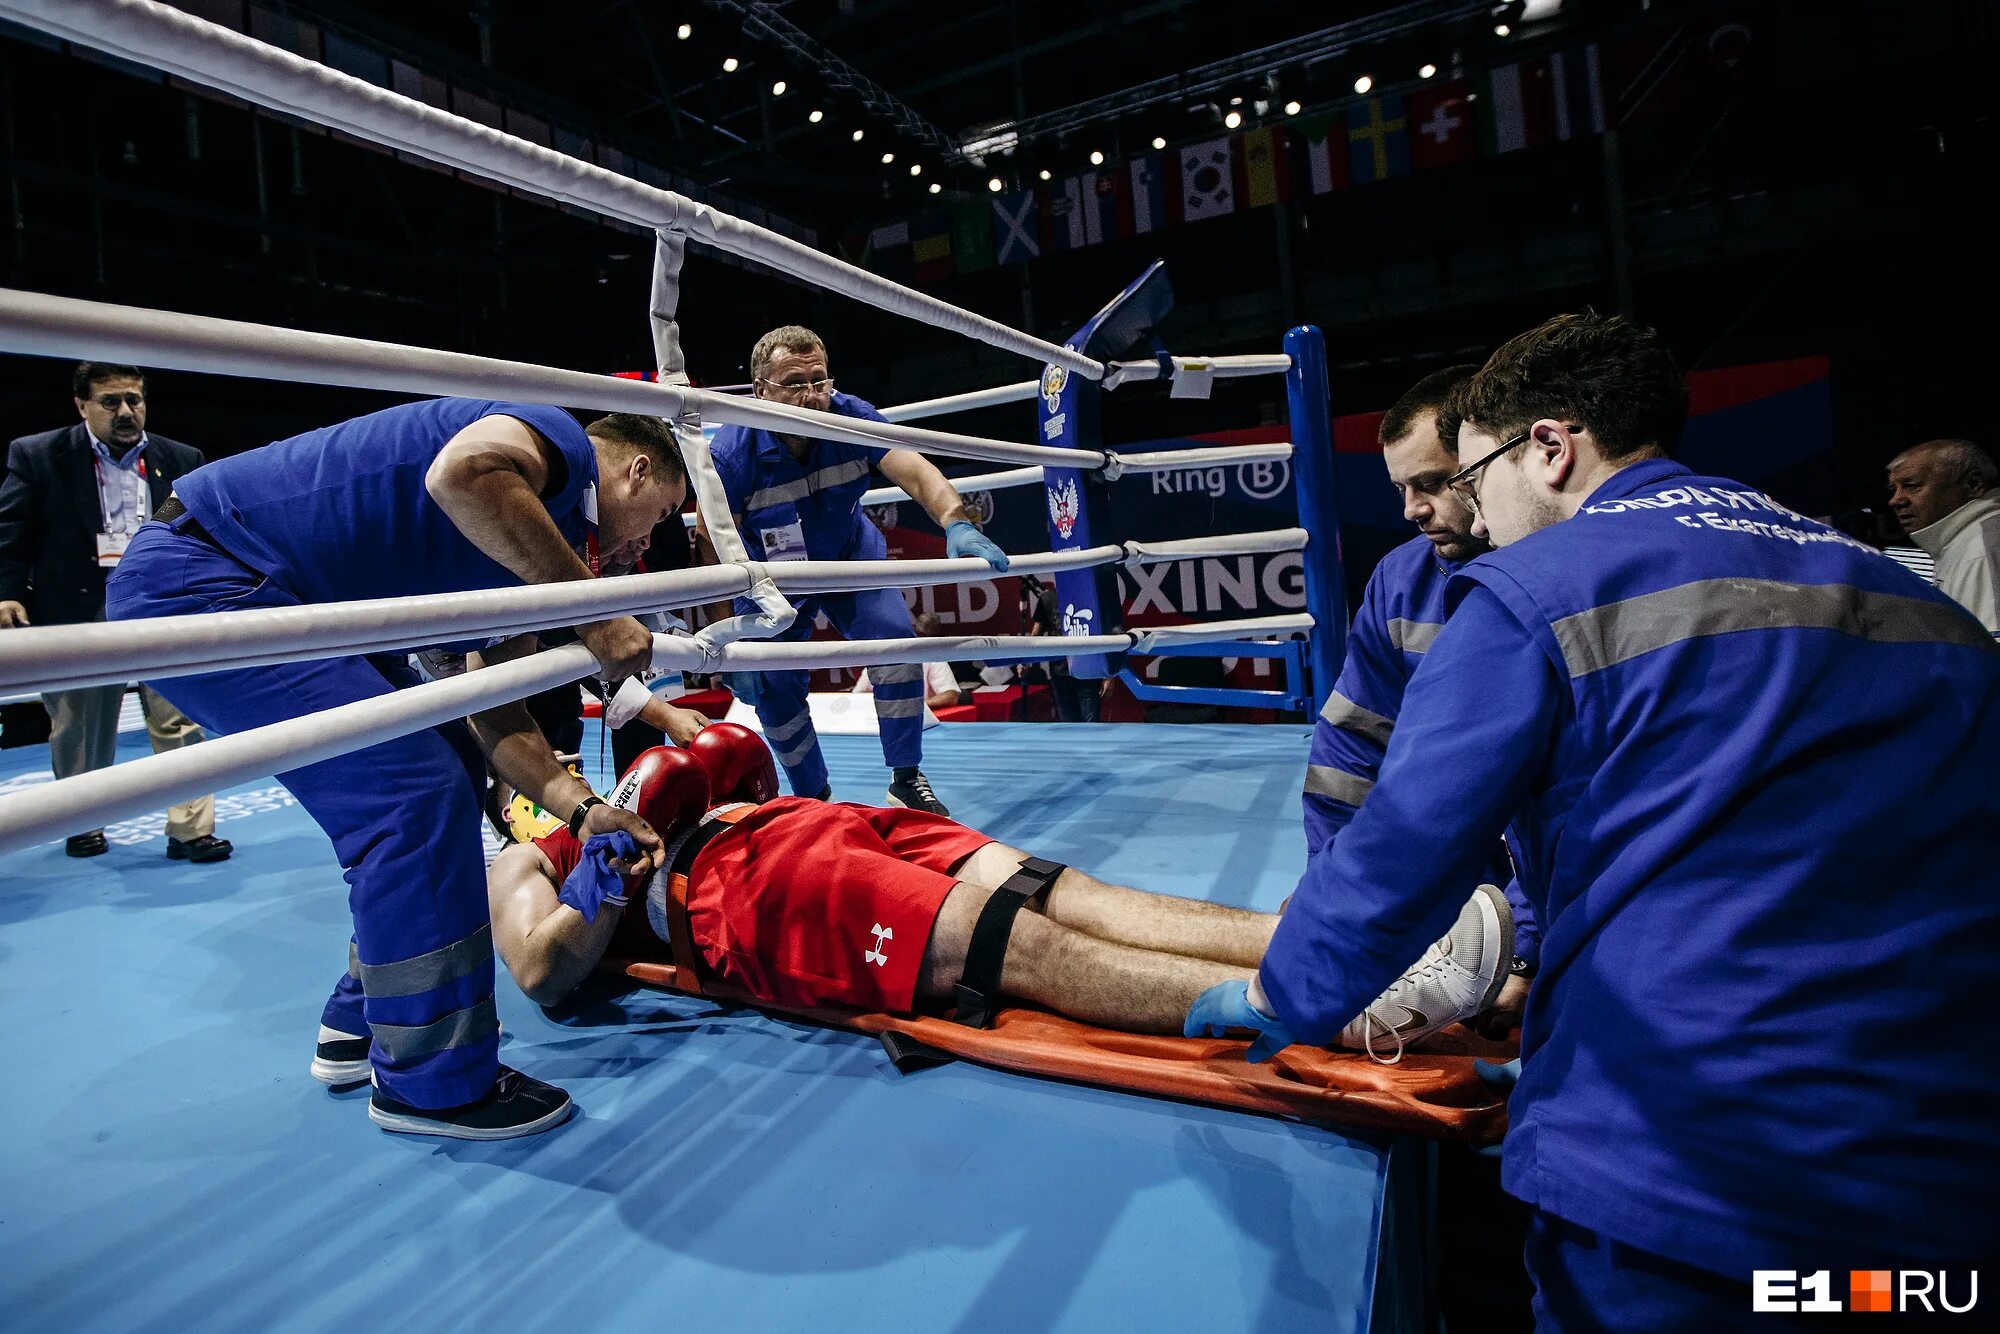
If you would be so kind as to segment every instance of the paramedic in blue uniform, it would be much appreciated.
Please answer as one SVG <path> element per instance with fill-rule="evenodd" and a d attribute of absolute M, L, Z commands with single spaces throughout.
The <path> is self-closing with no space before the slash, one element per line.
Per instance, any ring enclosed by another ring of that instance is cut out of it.
<path fill-rule="evenodd" d="M 1474 535 L 1472 507 L 1444 484 L 1458 470 L 1456 424 L 1440 417 L 1448 396 L 1470 379 L 1479 367 L 1466 365 L 1439 370 L 1419 380 L 1385 413 L 1377 431 L 1385 467 L 1406 519 L 1417 526 L 1420 534 L 1390 551 L 1372 571 L 1349 630 L 1341 673 L 1315 723 L 1302 801 L 1309 858 L 1318 856 L 1352 820 L 1373 787 L 1409 681 L 1446 619 L 1446 587 L 1454 572 L 1491 548 L 1483 536 Z M 1539 948 L 1533 909 L 1513 879 L 1504 849 L 1497 847 L 1481 877 L 1505 885 L 1515 922 L 1515 952 L 1507 985 L 1479 1027 L 1507 1031 L 1518 1017 Z"/>
<path fill-rule="evenodd" d="M 1008 556 L 972 523 L 958 493 L 926 457 L 907 449 L 876 450 L 846 443 L 726 425 L 710 445 L 732 511 L 731 516 L 752 560 L 883 560 L 887 553 L 883 534 L 862 514 L 860 498 L 868 488 L 871 465 L 916 501 L 945 532 L 949 557 L 977 556 L 1004 572 Z M 869 421 L 887 420 L 866 400 L 835 391 L 823 340 L 804 326 L 782 326 L 763 335 L 754 346 L 751 362 L 754 396 L 784 405 Z M 948 815 L 921 769 L 924 689 L 920 665 L 869 667 L 885 763 L 891 768 L 888 803 Z M 808 708 L 808 671 L 758 673 L 755 706 L 793 795 L 830 798 L 831 786 Z M 780 640 L 807 639 L 820 612 L 848 639 L 913 638 L 912 617 L 898 589 L 879 589 L 795 599 L 800 616 Z M 698 537 L 705 561 L 714 562 L 704 515 Z"/>
<path fill-rule="evenodd" d="M 448 592 L 592 578 L 596 563 L 628 563 L 655 525 L 683 502 L 686 478 L 671 434 L 658 419 L 618 414 L 581 426 L 562 408 L 443 398 L 396 407 L 209 464 L 187 475 L 135 539 L 107 585 L 107 616 L 115 620 Z M 523 706 L 513 704 L 456 725 L 417 732 L 279 775 L 332 841 L 346 875 L 354 924 L 349 970 L 325 1008 L 315 1074 L 327 1079 L 327 1035 L 360 1035 L 359 1079 L 374 1075 L 370 1117 L 390 1131 L 496 1140 L 553 1128 L 571 1111 L 566 1093 L 500 1065 L 479 811 L 485 749 L 496 772 L 585 835 L 625 830 L 640 843 L 640 865 L 658 856 L 659 840 L 637 817 L 603 803 L 557 761 Z M 226 670 L 160 682 L 159 690 L 211 732 L 236 732 L 383 695 L 416 679 L 403 657 L 378 654 Z M 577 634 L 612 680 L 640 671 L 650 659 L 651 636 L 636 620 L 621 618 L 578 627 Z"/>
<path fill-rule="evenodd" d="M 1461 418 L 1459 486 L 1497 550 L 1463 567 L 1450 585 L 1455 607 L 1411 682 L 1374 791 L 1329 851 L 1311 862 L 1255 980 L 1213 989 L 1189 1012 L 1189 1031 L 1239 1025 L 1322 1044 L 1428 945 L 1463 903 L 1463 885 L 1510 819 L 1520 846 L 1522 887 L 1540 910 L 1542 945 L 1504 1153 L 1504 1186 L 1532 1206 L 1527 1253 L 1541 1329 L 1731 1329 L 1751 1324 L 1753 1271 L 1962 1267 L 2000 1252 L 2000 1158 L 1992 1143 L 2000 1064 L 1991 1016 L 2000 1010 L 2000 782 L 2000 651 L 1976 620 L 1896 563 L 1734 481 L 1696 475 L 1664 456 L 1685 417 L 1684 377 L 1655 333 L 1616 317 L 1561 316 L 1501 347 L 1448 409 Z"/>

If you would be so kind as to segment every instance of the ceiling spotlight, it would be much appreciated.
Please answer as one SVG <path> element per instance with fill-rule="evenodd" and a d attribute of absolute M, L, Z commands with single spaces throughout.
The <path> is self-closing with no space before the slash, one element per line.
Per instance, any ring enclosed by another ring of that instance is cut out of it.
<path fill-rule="evenodd" d="M 1418 71 L 1419 78 L 1426 80 L 1433 78 L 1437 73 L 1437 65 L 1426 62 Z"/>
<path fill-rule="evenodd" d="M 1166 148 L 1167 142 L 1165 138 L 1157 136 L 1152 139 L 1151 144 L 1152 148 L 1156 150 L 1162 150 Z"/>
<path fill-rule="evenodd" d="M 771 92 L 773 96 L 783 96 L 787 89 L 787 83 L 783 80 L 777 80 L 772 86 Z"/>
<path fill-rule="evenodd" d="M 920 163 L 912 163 L 909 169 L 909 174 L 913 177 L 920 176 L 922 171 L 922 167 Z"/>
<path fill-rule="evenodd" d="M 732 56 L 725 59 L 722 65 L 724 73 L 734 73 L 739 67 L 739 61 Z"/>
<path fill-rule="evenodd" d="M 1001 178 L 996 176 L 988 179 L 987 186 L 990 192 L 997 193 L 1002 192 L 1004 188 L 1004 183 Z"/>
<path fill-rule="evenodd" d="M 1365 74 L 1354 80 L 1353 86 L 1355 94 L 1366 94 L 1373 88 L 1372 78 Z"/>
<path fill-rule="evenodd" d="M 932 182 L 928 187 L 928 192 L 934 195 L 941 193 L 942 185 L 936 182 Z"/>
<path fill-rule="evenodd" d="M 1042 169 L 1038 174 L 1038 178 L 1044 182 L 1049 181 L 1052 177 L 1051 171 L 1047 169 Z"/>
<path fill-rule="evenodd" d="M 1297 116 L 1302 111 L 1302 104 L 1295 100 L 1287 102 L 1284 107 L 1284 111 L 1287 116 Z"/>
<path fill-rule="evenodd" d="M 809 123 L 817 124 L 823 120 L 824 114 L 822 110 L 815 109 L 810 112 L 808 117 Z"/>
<path fill-rule="evenodd" d="M 1239 96 L 1230 98 L 1230 106 L 1237 107 L 1242 105 L 1244 99 Z"/>
<path fill-rule="evenodd" d="M 892 151 L 888 152 L 884 152 L 881 157 L 881 164 L 886 165 L 893 163 L 895 159 L 895 154 Z"/>
<path fill-rule="evenodd" d="M 860 142 L 864 137 L 864 129 L 855 129 L 852 133 L 851 138 L 852 142 Z"/>
<path fill-rule="evenodd" d="M 1104 158 L 1104 154 L 1100 151 L 1092 151 L 1088 157 L 1092 165 L 1102 165 Z"/>
<path fill-rule="evenodd" d="M 1495 35 L 1502 38 L 1510 36 L 1512 30 L 1508 24 L 1502 23 L 1496 25 L 1493 30 Z"/>
<path fill-rule="evenodd" d="M 688 40 L 692 34 L 692 25 L 689 23 L 683 23 L 678 26 L 676 33 L 678 39 L 683 40 Z"/>
<path fill-rule="evenodd" d="M 1232 110 L 1224 118 L 1225 127 L 1232 130 L 1237 128 L 1242 124 L 1243 118 L 1239 112 Z"/>

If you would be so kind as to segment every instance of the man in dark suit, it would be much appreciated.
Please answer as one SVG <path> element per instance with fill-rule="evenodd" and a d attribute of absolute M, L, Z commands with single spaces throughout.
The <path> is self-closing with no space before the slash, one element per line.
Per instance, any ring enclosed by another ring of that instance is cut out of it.
<path fill-rule="evenodd" d="M 104 620 L 104 582 L 133 534 L 167 498 L 175 481 L 206 461 L 198 449 L 146 432 L 145 375 L 135 367 L 83 362 L 73 373 L 73 395 L 80 423 L 15 440 L 8 446 L 5 480 L 0 482 L 0 629 L 28 625 L 30 600 L 42 624 L 76 624 Z M 115 757 L 117 719 L 125 687 L 114 685 L 51 693 L 44 697 L 52 720 L 51 761 L 58 778 L 108 767 Z M 221 862 L 233 847 L 213 834 L 214 799 L 207 795 L 169 808 L 167 856 L 195 862 Z M 203 730 L 143 684 L 140 693 L 152 748 L 158 753 L 204 740 Z M 95 856 L 108 850 L 103 829 L 69 836 L 65 850 L 71 857 Z"/>

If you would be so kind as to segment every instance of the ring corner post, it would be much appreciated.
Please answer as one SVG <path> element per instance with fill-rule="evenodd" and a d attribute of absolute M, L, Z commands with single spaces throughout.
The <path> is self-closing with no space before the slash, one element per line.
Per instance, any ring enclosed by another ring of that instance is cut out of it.
<path fill-rule="evenodd" d="M 1324 336 L 1315 325 L 1299 325 L 1286 332 L 1283 345 L 1291 362 L 1286 378 L 1296 497 L 1300 524 L 1310 536 L 1302 558 L 1307 608 L 1316 623 L 1309 639 L 1308 657 L 1311 667 L 1308 702 L 1315 712 L 1332 690 L 1344 659 L 1347 624 L 1344 572 L 1340 550 L 1334 442 Z"/>

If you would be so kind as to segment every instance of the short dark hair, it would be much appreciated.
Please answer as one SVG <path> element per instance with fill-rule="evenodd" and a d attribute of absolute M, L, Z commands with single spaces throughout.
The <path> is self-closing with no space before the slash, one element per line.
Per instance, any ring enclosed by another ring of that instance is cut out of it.
<path fill-rule="evenodd" d="M 686 479 L 687 471 L 672 429 L 663 419 L 643 414 L 613 413 L 596 418 L 585 426 L 586 434 L 619 444 L 647 455 L 655 468 L 671 479 Z"/>
<path fill-rule="evenodd" d="M 115 379 L 136 379 L 144 386 L 146 376 L 142 369 L 133 366 L 85 361 L 78 363 L 73 372 L 72 382 L 73 398 L 80 400 L 90 399 L 93 385 Z"/>
<path fill-rule="evenodd" d="M 1387 446 L 1407 436 L 1413 428 L 1417 417 L 1427 411 L 1440 413 L 1439 435 L 1446 449 L 1455 454 L 1457 448 L 1455 418 L 1449 436 L 1444 431 L 1443 409 L 1451 394 L 1472 377 L 1479 369 L 1477 365 L 1466 364 L 1446 368 L 1424 376 L 1402 394 L 1384 415 L 1378 429 L 1378 443 Z"/>
<path fill-rule="evenodd" d="M 1651 448 L 1667 450 L 1677 441 L 1687 415 L 1688 398 L 1685 375 L 1658 332 L 1623 317 L 1584 312 L 1557 316 L 1505 342 L 1453 397 L 1445 410 L 1504 441 L 1542 418 L 1567 419 L 1589 430 L 1607 458 L 1623 459 Z"/>

